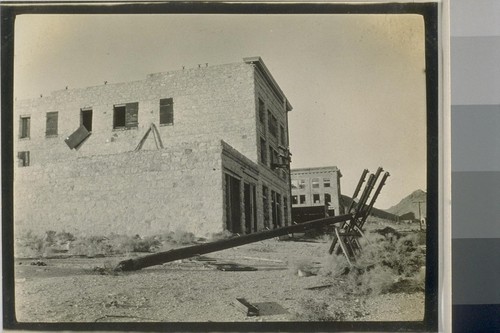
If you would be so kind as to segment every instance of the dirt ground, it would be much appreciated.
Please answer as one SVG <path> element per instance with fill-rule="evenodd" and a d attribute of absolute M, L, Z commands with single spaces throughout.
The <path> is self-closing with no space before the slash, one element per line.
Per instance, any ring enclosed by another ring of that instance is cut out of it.
<path fill-rule="evenodd" d="M 360 297 L 345 295 L 332 300 L 331 288 L 342 288 L 341 282 L 323 274 L 299 276 L 296 263 L 306 261 L 313 264 L 315 270 L 321 272 L 328 259 L 327 251 L 329 244 L 326 239 L 313 242 L 281 241 L 272 239 L 209 254 L 205 257 L 188 259 L 147 268 L 136 272 L 102 275 L 94 270 L 95 267 L 113 267 L 125 257 L 42 259 L 46 266 L 32 265 L 34 259 L 19 259 L 15 261 L 15 307 L 17 320 L 21 322 L 210 322 L 281 321 L 297 321 L 303 309 L 304 300 L 324 301 L 343 314 L 340 320 L 359 321 L 419 321 L 423 319 L 424 309 L 424 296 L 423 292 L 411 293 L 383 294 L 378 296 Z M 259 316 L 248 316 L 235 305 L 236 298 L 243 298 L 259 309 Z M 251 271 L 225 271 L 217 269 L 217 264 L 234 263 L 255 268 Z M 325 285 L 331 285 L 324 288 L 306 289 Z"/>

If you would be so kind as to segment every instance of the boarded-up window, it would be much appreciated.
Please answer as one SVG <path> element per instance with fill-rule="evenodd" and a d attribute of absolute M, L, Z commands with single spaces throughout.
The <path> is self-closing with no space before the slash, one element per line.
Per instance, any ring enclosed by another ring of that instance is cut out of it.
<path fill-rule="evenodd" d="M 173 123 L 173 99 L 171 98 L 166 98 L 164 99 L 160 99 L 160 125 L 172 125 Z"/>
<path fill-rule="evenodd" d="M 21 117 L 20 120 L 20 128 L 19 137 L 22 138 L 29 138 L 30 136 L 30 117 Z"/>
<path fill-rule="evenodd" d="M 128 129 L 130 128 L 134 128 L 138 127 L 138 102 L 129 103 L 122 105 L 114 105 L 113 124 L 113 129 L 124 128 Z"/>
<path fill-rule="evenodd" d="M 57 136 L 58 134 L 58 112 L 48 112 L 46 115 L 46 136 Z"/>
<path fill-rule="evenodd" d="M 22 152 L 18 152 L 18 166 L 21 167 L 26 167 L 30 165 L 30 152 L 28 151 L 20 151 Z"/>

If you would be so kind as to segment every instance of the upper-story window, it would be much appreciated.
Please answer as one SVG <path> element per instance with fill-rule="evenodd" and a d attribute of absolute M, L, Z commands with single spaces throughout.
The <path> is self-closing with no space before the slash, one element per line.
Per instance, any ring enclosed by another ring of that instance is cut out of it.
<path fill-rule="evenodd" d="M 166 98 L 164 99 L 160 99 L 160 117 L 159 121 L 160 125 L 173 125 L 173 118 L 174 114 L 173 105 L 173 99 L 171 98 Z"/>
<path fill-rule="evenodd" d="M 29 138 L 30 136 L 30 117 L 28 116 L 24 116 L 20 118 L 20 126 L 19 137 L 22 138 Z"/>
<path fill-rule="evenodd" d="M 323 178 L 323 187 L 329 187 L 331 186 L 330 179 L 331 178 Z"/>
<path fill-rule="evenodd" d="M 28 151 L 20 151 L 22 152 L 18 152 L 18 166 L 21 167 L 26 167 L 30 165 L 30 152 Z"/>
<path fill-rule="evenodd" d="M 138 127 L 138 102 L 130 103 L 124 104 L 114 105 L 113 122 L 113 129 L 117 129 L 124 128 L 126 129 Z"/>
<path fill-rule="evenodd" d="M 286 139 L 286 135 L 284 126 L 280 125 L 280 144 L 285 147 L 287 146 Z"/>
<path fill-rule="evenodd" d="M 266 165 L 267 165 L 267 144 L 265 140 L 266 139 L 261 138 L 260 141 L 260 152 L 261 162 Z"/>
<path fill-rule="evenodd" d="M 47 112 L 46 117 L 46 137 L 55 136 L 59 135 L 58 134 L 58 112 Z"/>
<path fill-rule="evenodd" d="M 259 98 L 258 101 L 258 105 L 259 119 L 262 124 L 266 123 L 265 122 L 265 105 L 263 101 Z"/>
<path fill-rule="evenodd" d="M 92 126 L 93 114 L 93 110 L 90 108 L 84 108 L 86 109 L 81 109 L 80 116 L 80 124 L 86 128 L 88 132 L 92 132 Z"/>
<path fill-rule="evenodd" d="M 275 137 L 277 137 L 278 126 L 276 117 L 269 111 L 268 112 L 268 124 L 269 132 Z"/>
<path fill-rule="evenodd" d="M 319 178 L 314 178 L 311 180 L 312 188 L 319 188 Z"/>

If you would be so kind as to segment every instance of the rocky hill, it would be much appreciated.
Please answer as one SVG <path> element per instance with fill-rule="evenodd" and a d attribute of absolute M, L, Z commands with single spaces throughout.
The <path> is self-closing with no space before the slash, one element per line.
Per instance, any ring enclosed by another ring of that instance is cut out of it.
<path fill-rule="evenodd" d="M 402 199 L 399 203 L 386 210 L 386 212 L 405 218 L 410 219 L 419 219 L 419 204 L 420 206 L 420 214 L 423 219 L 426 215 L 426 192 L 420 189 L 415 191 L 406 197 Z"/>

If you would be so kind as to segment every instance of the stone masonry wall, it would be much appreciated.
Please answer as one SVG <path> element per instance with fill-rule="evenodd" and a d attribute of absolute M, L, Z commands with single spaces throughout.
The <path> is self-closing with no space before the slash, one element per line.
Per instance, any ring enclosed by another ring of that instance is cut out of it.
<path fill-rule="evenodd" d="M 65 161 L 84 156 L 112 154 L 130 151 L 136 147 L 151 123 L 155 123 L 159 130 L 161 138 L 165 145 L 181 144 L 187 142 L 222 139 L 253 161 L 257 162 L 255 127 L 256 117 L 255 96 L 253 67 L 245 63 L 230 64 L 190 69 L 148 75 L 146 80 L 123 83 L 101 85 L 87 88 L 56 91 L 49 96 L 16 102 L 14 130 L 15 138 L 15 151 L 30 151 L 31 164 L 49 164 L 55 160 Z M 93 126 L 91 135 L 78 151 L 70 150 L 63 141 L 80 126 L 80 112 L 81 108 L 93 108 Z M 113 128 L 113 105 L 132 102 L 139 102 L 138 121 L 138 128 L 125 130 Z M 159 102 L 160 98 L 173 98 L 174 125 L 159 126 Z M 46 112 L 58 111 L 58 136 L 45 138 Z M 30 139 L 18 139 L 20 116 L 31 116 Z"/>
<path fill-rule="evenodd" d="M 37 165 L 27 168 L 18 168 L 15 179 L 15 205 L 14 224 L 16 233 L 31 230 L 42 232 L 49 230 L 64 230 L 79 234 L 105 235 L 111 233 L 149 235 L 172 231 L 183 231 L 192 232 L 199 236 L 206 236 L 223 230 L 221 146 L 219 142 L 202 142 L 187 144 L 177 147 L 151 151 L 143 151 L 80 157 L 69 163 L 65 161 L 53 161 L 45 167 Z"/>

